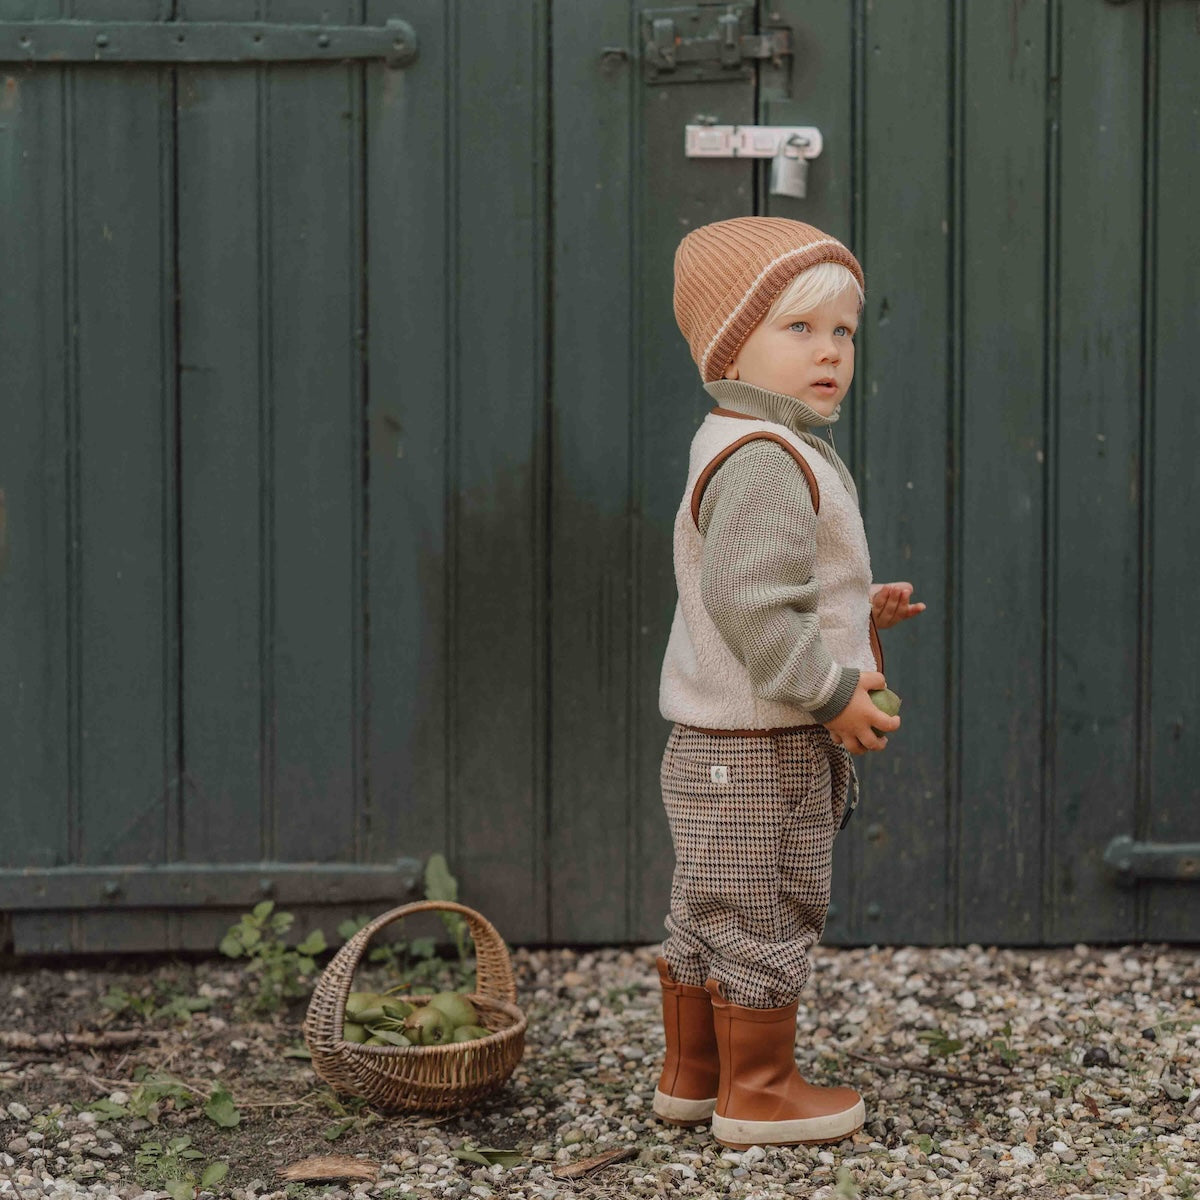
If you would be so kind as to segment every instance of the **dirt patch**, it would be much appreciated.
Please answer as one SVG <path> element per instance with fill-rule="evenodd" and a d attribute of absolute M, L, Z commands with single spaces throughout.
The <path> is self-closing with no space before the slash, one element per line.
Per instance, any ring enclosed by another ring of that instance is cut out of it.
<path fill-rule="evenodd" d="M 521 1100 L 517 1090 L 530 1082 L 523 1064 L 516 1079 L 485 1104 L 448 1117 L 393 1116 L 346 1097 L 338 1097 L 312 1072 L 300 1033 L 306 999 L 293 1001 L 275 1016 L 259 1017 L 247 1012 L 245 975 L 225 962 L 172 962 L 160 965 L 119 961 L 102 968 L 27 966 L 9 961 L 0 984 L 0 1119 L 13 1101 L 37 1115 L 28 1131 L 0 1121 L 0 1146 L 16 1141 L 18 1156 L 34 1132 L 34 1146 L 54 1144 L 63 1151 L 58 1167 L 49 1152 L 46 1164 L 56 1175 L 130 1185 L 129 1194 L 162 1188 L 164 1179 L 152 1168 L 134 1162 L 139 1147 L 187 1136 L 197 1177 L 207 1163 L 228 1162 L 222 1193 L 259 1180 L 271 1190 L 281 1166 L 317 1154 L 363 1155 L 386 1164 L 419 1158 L 430 1129 L 449 1145 L 529 1146 L 536 1122 L 512 1114 Z M 216 1090 L 225 1089 L 237 1111 L 237 1126 L 224 1127 L 214 1122 L 204 1109 Z M 130 1045 L 66 1045 L 65 1037 L 91 1034 L 99 1041 L 115 1033 L 137 1037 Z M 123 1152 L 79 1171 L 78 1159 L 87 1162 L 89 1145 L 118 1145 Z M 362 968 L 356 980 L 375 990 L 392 984 L 382 969 Z M 537 1092 L 554 1083 L 554 1054 L 540 1062 Z M 97 1131 L 101 1140 L 84 1144 L 80 1154 L 69 1144 L 73 1131 Z M 289 1196 L 315 1195 L 328 1191 L 328 1185 L 289 1185 Z M 145 1012 L 104 1007 L 126 996 Z M 45 1042 L 53 1035 L 53 1048 L 28 1048 L 28 1034 Z M 209 1006 L 203 1011 L 187 1012 L 187 1002 Z M 396 1190 L 381 1194 L 404 1195 L 396 1179 Z"/>

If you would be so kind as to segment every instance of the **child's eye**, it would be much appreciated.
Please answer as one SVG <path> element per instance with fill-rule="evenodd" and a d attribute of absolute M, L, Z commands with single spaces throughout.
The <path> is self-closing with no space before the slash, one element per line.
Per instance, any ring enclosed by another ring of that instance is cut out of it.
<path fill-rule="evenodd" d="M 844 326 L 839 326 L 834 330 L 837 335 L 853 338 L 853 330 L 843 325 Z"/>
<path fill-rule="evenodd" d="M 796 321 L 789 326 L 789 330 L 799 332 L 808 332 L 808 323 L 804 321 Z"/>

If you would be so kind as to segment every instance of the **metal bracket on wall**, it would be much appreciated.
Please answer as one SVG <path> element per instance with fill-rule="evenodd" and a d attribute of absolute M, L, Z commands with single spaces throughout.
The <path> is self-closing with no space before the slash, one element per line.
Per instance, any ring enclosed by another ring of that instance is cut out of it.
<path fill-rule="evenodd" d="M 169 864 L 158 866 L 86 866 L 0 870 L 0 911 L 31 912 L 222 908 L 251 905 L 268 898 L 282 904 L 327 905 L 376 902 L 394 904 L 417 895 L 422 872 L 421 864 L 412 858 L 384 864 L 300 863 L 271 862 L 216 864 Z"/>
<path fill-rule="evenodd" d="M 417 56 L 417 36 L 411 24 L 399 19 L 389 19 L 384 26 L 291 25 L 254 22 L 186 22 L 0 21 L 0 63 L 59 64 L 112 63 L 223 64 L 310 61 L 382 60 L 392 69 L 410 65 Z"/>
<path fill-rule="evenodd" d="M 1127 887 L 1144 880 L 1187 882 L 1200 882 L 1200 843 L 1169 843 L 1137 842 L 1125 835 L 1111 840 L 1104 853 L 1104 862 L 1116 872 L 1117 882 Z"/>
<path fill-rule="evenodd" d="M 792 53 L 791 29 L 778 28 L 754 34 L 754 6 L 750 4 L 725 4 L 646 10 L 641 13 L 643 76 L 646 82 L 656 84 L 753 79 L 756 60 L 778 60 Z"/>

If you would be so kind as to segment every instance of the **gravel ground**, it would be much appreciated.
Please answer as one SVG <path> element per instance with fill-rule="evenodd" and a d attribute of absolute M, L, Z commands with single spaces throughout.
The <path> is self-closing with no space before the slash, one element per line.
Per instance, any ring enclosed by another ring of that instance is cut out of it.
<path fill-rule="evenodd" d="M 147 1165 L 147 1146 L 189 1136 L 196 1174 L 210 1163 L 229 1163 L 228 1176 L 201 1196 L 258 1197 L 514 1197 L 814 1197 L 1182 1197 L 1200 1196 L 1200 971 L 1194 949 L 1150 946 L 1068 950 L 818 948 L 816 970 L 798 1017 L 797 1059 L 809 1079 L 852 1084 L 867 1098 L 868 1124 L 852 1141 L 825 1148 L 723 1150 L 702 1126 L 682 1130 L 658 1124 L 649 1112 L 662 1052 L 654 948 L 515 951 L 520 1003 L 530 1019 L 527 1054 L 510 1083 L 489 1102 L 449 1118 L 392 1118 L 337 1101 L 295 1057 L 302 1001 L 272 1021 L 247 1021 L 237 1005 L 241 977 L 225 962 L 69 970 L 8 966 L 0 984 L 0 1096 L 0 1196 L 169 1197 L 170 1164 Z M 349 1155 L 380 1170 L 375 1183 L 280 1184 L 275 1172 L 287 1162 L 318 1153 Z M 16 1050 L 12 1031 L 131 1030 L 146 1039 L 118 1049 Z M 207 997 L 209 1011 L 148 1017 L 107 1014 L 98 1001 L 113 986 L 131 993 Z M 219 1081 L 242 1113 L 235 1128 L 219 1128 L 199 1107 Z M 180 1080 L 179 1091 L 129 1115 L 146 1074 Z M 473 1147 L 514 1149 L 521 1161 L 508 1167 L 463 1161 L 453 1151 Z M 622 1149 L 627 1157 L 570 1178 L 583 1161 Z"/>

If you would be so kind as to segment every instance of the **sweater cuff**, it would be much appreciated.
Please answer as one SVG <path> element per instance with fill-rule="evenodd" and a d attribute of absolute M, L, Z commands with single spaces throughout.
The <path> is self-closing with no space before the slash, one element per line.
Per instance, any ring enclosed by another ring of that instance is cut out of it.
<path fill-rule="evenodd" d="M 812 710 L 812 715 L 818 722 L 823 724 L 835 718 L 847 707 L 858 685 L 860 670 L 850 667 L 842 668 L 841 678 L 827 702 L 819 707 Z"/>

